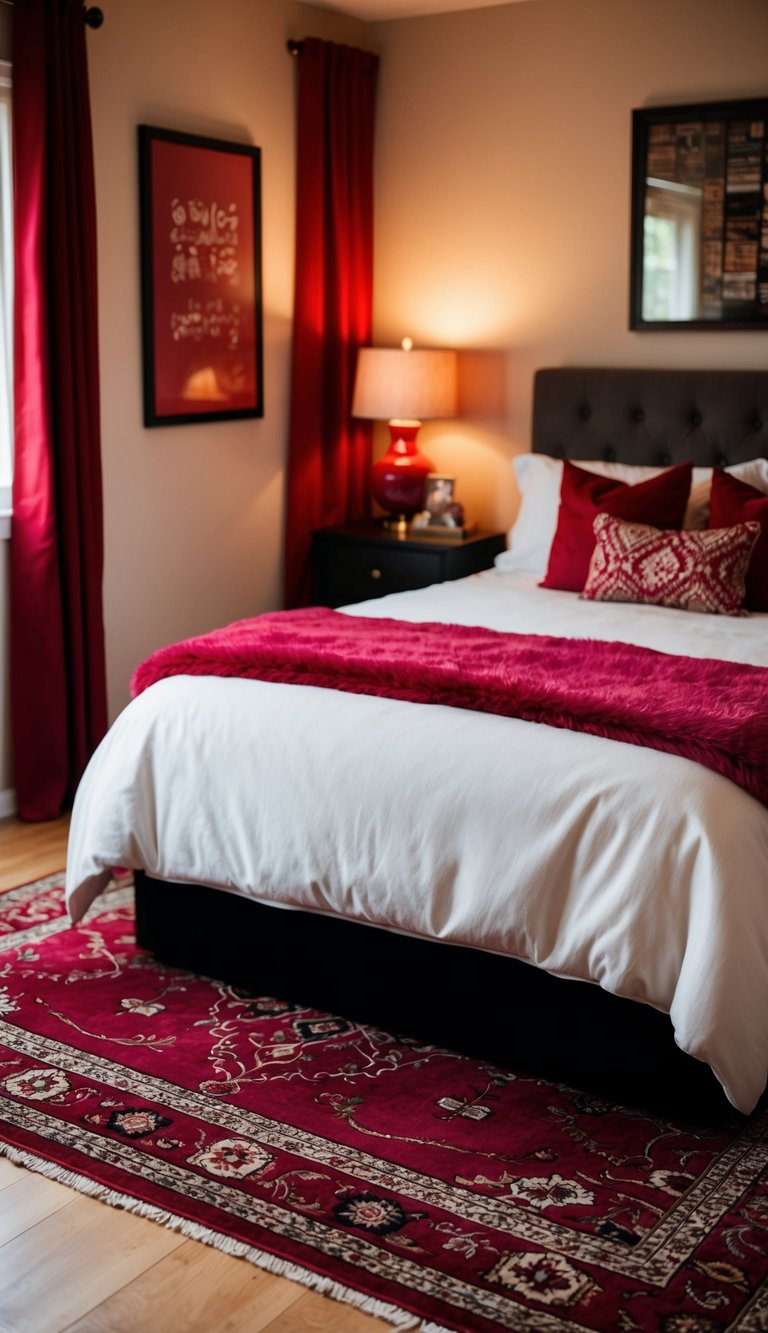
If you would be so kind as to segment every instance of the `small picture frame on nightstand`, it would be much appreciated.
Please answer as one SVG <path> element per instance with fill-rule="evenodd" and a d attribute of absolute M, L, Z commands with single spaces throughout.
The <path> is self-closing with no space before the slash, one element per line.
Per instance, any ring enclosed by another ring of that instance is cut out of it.
<path fill-rule="evenodd" d="M 455 478 L 431 472 L 427 478 L 425 484 L 423 509 L 413 517 L 408 535 L 431 540 L 460 541 L 473 530 L 465 526 L 463 507 L 454 500 Z"/>
<path fill-rule="evenodd" d="M 429 473 L 426 479 L 424 489 L 423 509 L 422 513 L 427 515 L 427 522 L 433 525 L 445 524 L 449 526 L 454 526 L 448 520 L 450 509 L 454 502 L 455 478 L 450 476 L 434 473 Z"/>

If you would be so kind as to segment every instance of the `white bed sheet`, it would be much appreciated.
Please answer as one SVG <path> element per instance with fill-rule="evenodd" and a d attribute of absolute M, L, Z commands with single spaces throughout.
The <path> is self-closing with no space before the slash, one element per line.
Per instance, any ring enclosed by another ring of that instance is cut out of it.
<path fill-rule="evenodd" d="M 142 868 L 160 879 L 211 884 L 267 902 L 343 915 L 405 932 L 510 954 L 564 977 L 580 978 L 670 1013 L 679 1047 L 711 1065 L 733 1105 L 748 1113 L 767 1084 L 768 1058 L 768 810 L 728 780 L 682 758 L 578 733 L 467 711 L 238 679 L 178 677 L 155 684 L 125 709 L 94 756 L 76 795 L 68 853 L 67 898 L 73 921 L 81 918 L 116 866 Z M 657 608 L 585 603 L 575 595 L 537 588 L 535 576 L 488 573 L 347 608 L 356 614 L 484 625 L 499 629 L 630 641 L 666 651 L 768 664 L 768 615 L 736 620 Z"/>

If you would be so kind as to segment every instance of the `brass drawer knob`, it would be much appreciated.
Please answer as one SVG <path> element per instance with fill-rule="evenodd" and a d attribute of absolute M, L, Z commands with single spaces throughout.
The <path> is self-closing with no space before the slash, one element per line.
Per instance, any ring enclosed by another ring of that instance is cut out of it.
<path fill-rule="evenodd" d="M 373 567 L 370 571 L 370 577 L 375 580 L 381 579 L 381 571 L 378 567 Z"/>

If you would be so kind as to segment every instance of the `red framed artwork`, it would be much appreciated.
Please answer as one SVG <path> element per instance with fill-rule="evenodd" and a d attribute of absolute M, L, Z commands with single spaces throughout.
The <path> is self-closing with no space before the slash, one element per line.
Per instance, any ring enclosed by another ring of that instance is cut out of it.
<path fill-rule="evenodd" d="M 263 416 L 260 184 L 260 152 L 258 148 L 141 125 L 139 133 L 144 419 L 146 427 Z"/>

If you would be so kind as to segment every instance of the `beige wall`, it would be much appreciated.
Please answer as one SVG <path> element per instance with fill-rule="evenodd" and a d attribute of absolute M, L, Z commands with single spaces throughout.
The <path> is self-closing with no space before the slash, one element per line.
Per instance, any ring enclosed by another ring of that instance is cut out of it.
<path fill-rule="evenodd" d="M 484 349 L 495 396 L 507 397 L 495 411 L 501 419 L 424 427 L 423 442 L 436 467 L 458 474 L 458 494 L 482 521 L 507 526 L 516 502 L 507 457 L 529 445 L 531 377 L 536 366 L 567 364 L 758 368 L 768 365 L 768 335 L 746 332 L 630 333 L 627 326 L 629 266 L 630 114 L 633 107 L 768 94 L 768 5 L 762 0 L 526 0 L 507 6 L 375 25 L 375 38 L 382 57 L 378 130 L 375 319 L 377 340 L 387 343 L 407 332 L 421 342 Z"/>
<path fill-rule="evenodd" d="M 293 290 L 294 202 L 294 67 L 285 40 L 310 34 L 365 45 L 366 30 L 361 24 L 313 6 L 273 0 L 105 0 L 105 25 L 88 36 L 99 238 L 100 341 L 106 560 L 104 590 L 110 711 L 113 715 L 126 701 L 129 676 L 142 657 L 161 644 L 279 605 L 284 466 L 288 423 L 289 338 Z M 264 420 L 144 429 L 142 419 L 136 125 L 140 122 L 259 145 L 262 155 L 265 376 Z"/>

